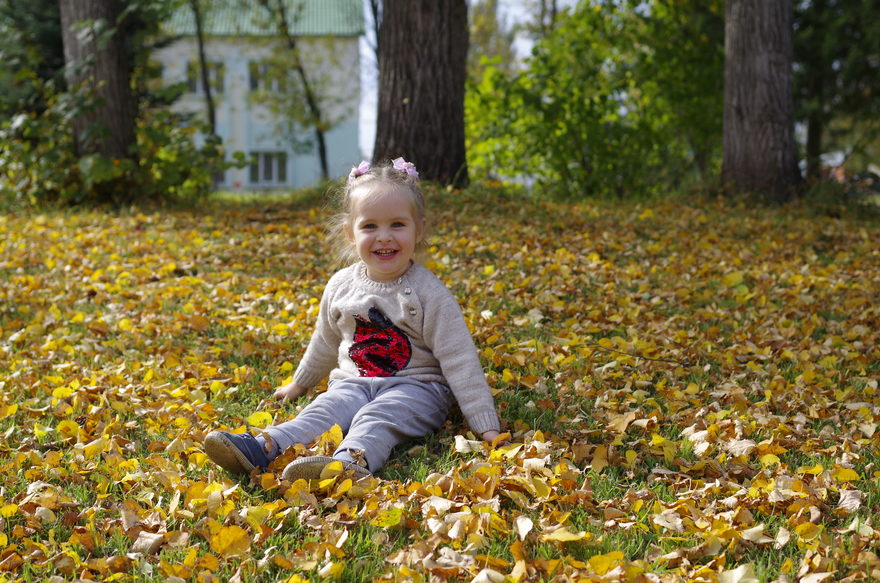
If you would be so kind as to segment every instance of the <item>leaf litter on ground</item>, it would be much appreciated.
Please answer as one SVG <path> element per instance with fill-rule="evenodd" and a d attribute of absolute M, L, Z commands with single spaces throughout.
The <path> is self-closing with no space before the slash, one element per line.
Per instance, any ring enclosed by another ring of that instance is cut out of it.
<path fill-rule="evenodd" d="M 281 480 L 280 471 L 293 456 L 330 453 L 341 436 L 337 431 L 282 455 L 266 472 L 238 481 L 207 460 L 200 442 L 214 428 L 253 432 L 294 415 L 304 405 L 273 402 L 270 391 L 291 375 L 311 331 L 323 286 L 334 268 L 321 226 L 325 212 L 315 208 L 224 204 L 188 211 L 0 216 L 0 428 L 5 438 L 0 446 L 0 580 L 41 580 L 52 576 L 87 580 L 738 581 L 853 581 L 880 577 L 878 426 L 880 230 L 873 224 L 721 202 L 583 203 L 536 202 L 477 187 L 461 193 L 432 192 L 433 237 L 426 263 L 456 292 L 477 344 L 511 444 L 492 447 L 475 438 L 456 414 L 437 435 L 399 450 L 378 476 L 360 481 L 335 470 L 315 482 Z"/>

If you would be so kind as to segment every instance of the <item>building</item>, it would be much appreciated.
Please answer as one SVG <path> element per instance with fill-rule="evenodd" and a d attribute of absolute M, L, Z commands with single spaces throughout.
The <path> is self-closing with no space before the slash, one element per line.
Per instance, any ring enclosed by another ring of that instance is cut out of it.
<path fill-rule="evenodd" d="M 314 140 L 314 129 L 295 122 L 306 108 L 288 45 L 275 17 L 257 0 L 212 0 L 200 3 L 205 6 L 202 18 L 206 57 L 215 106 L 216 129 L 227 153 L 243 152 L 251 162 L 247 168 L 233 168 L 217 178 L 217 188 L 236 191 L 298 188 L 313 185 L 321 180 L 320 162 Z M 310 82 L 318 98 L 327 127 L 325 135 L 329 175 L 333 177 L 345 174 L 360 161 L 358 110 L 360 98 L 360 60 L 358 42 L 364 30 L 362 0 L 283 0 L 286 7 L 286 18 Z M 206 117 L 205 91 L 202 85 L 194 14 L 187 2 L 164 25 L 164 32 L 177 40 L 155 51 L 154 58 L 162 67 L 162 84 L 186 83 L 185 94 L 173 105 L 176 111 Z"/>

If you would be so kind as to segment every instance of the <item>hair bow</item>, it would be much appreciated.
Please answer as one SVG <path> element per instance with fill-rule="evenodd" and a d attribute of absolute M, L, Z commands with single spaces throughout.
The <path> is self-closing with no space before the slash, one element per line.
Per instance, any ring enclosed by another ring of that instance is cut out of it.
<path fill-rule="evenodd" d="M 352 183 L 355 179 L 365 174 L 370 171 L 371 167 L 371 163 L 367 161 L 363 161 L 357 166 L 352 168 L 348 176 L 348 184 Z"/>
<path fill-rule="evenodd" d="M 393 160 L 392 161 L 393 168 L 399 171 L 404 172 L 411 177 L 417 179 L 419 178 L 419 174 L 414 164 L 405 160 L 401 157 Z"/>

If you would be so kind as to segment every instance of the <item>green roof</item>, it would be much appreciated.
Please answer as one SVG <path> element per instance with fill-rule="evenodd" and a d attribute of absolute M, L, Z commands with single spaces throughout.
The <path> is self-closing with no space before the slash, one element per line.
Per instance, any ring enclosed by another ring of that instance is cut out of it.
<path fill-rule="evenodd" d="M 363 8 L 361 0 L 283 0 L 287 10 L 287 19 L 292 33 L 297 36 L 360 36 L 364 31 Z M 277 34 L 277 29 L 265 8 L 256 0 L 210 0 L 201 2 L 203 13 L 203 28 L 205 36 L 273 36 Z M 195 19 L 188 2 L 174 12 L 171 18 L 163 24 L 164 31 L 171 36 L 195 36 Z"/>

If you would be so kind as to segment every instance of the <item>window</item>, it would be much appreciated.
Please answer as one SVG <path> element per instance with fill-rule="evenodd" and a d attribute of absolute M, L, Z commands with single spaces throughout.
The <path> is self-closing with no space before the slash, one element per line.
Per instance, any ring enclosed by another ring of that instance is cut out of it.
<path fill-rule="evenodd" d="M 259 90 L 277 92 L 284 92 L 286 88 L 286 82 L 284 72 L 271 64 L 266 62 L 249 62 L 249 86 L 252 91 Z"/>
<path fill-rule="evenodd" d="M 225 73 L 225 64 L 221 62 L 207 62 L 208 76 L 211 83 L 211 87 L 214 94 L 222 94 L 224 89 Z M 189 93 L 203 93 L 202 78 L 198 62 L 190 60 L 187 64 L 187 84 Z"/>
<path fill-rule="evenodd" d="M 287 152 L 251 152 L 250 177 L 250 183 L 254 186 L 278 186 L 287 184 Z"/>

